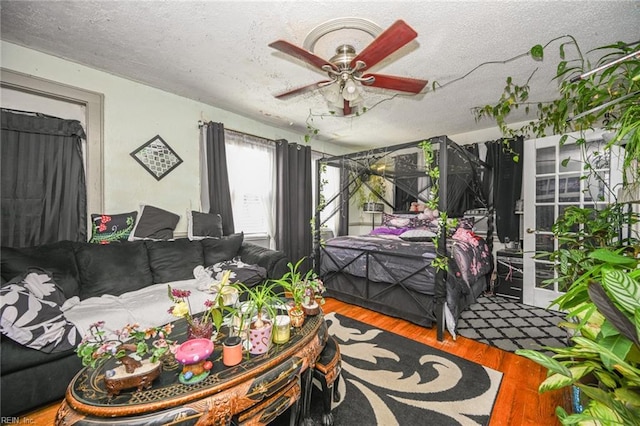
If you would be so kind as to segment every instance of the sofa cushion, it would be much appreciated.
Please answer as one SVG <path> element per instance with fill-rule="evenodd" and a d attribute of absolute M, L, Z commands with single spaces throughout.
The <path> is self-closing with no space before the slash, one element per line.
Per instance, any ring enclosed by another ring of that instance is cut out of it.
<path fill-rule="evenodd" d="M 204 266 L 210 266 L 225 260 L 230 260 L 237 256 L 240 248 L 243 242 L 244 237 L 243 233 L 237 233 L 217 239 L 205 239 L 201 241 L 204 253 Z"/>
<path fill-rule="evenodd" d="M 173 239 L 173 232 L 181 216 L 153 206 L 146 205 L 142 205 L 139 217 L 132 233 L 129 238 L 130 241 L 140 239 L 164 240 Z"/>
<path fill-rule="evenodd" d="M 190 240 L 200 240 L 206 238 L 219 238 L 223 236 L 222 219 L 220 214 L 204 213 L 189 210 L 187 213 L 188 227 L 188 231 L 187 235 Z"/>
<path fill-rule="evenodd" d="M 191 241 L 188 239 L 179 239 L 172 241 L 146 241 L 150 265 L 154 283 L 163 283 L 190 279 L 194 278 L 193 271 L 196 266 L 203 265 L 204 262 L 203 249 L 200 241 Z"/>
<path fill-rule="evenodd" d="M 87 243 L 79 246 L 76 251 L 76 259 L 81 283 L 80 292 L 80 299 L 84 299 L 105 294 L 117 295 L 145 287 L 153 283 L 153 278 L 149 263 L 147 251 L 144 241 L 135 241 L 131 242 L 123 242 L 105 245 L 99 245 Z"/>
<path fill-rule="evenodd" d="M 65 319 L 61 307 L 65 300 L 64 294 L 54 281 L 50 274 L 42 270 L 32 269 L 4 285 L 0 290 L 0 329 L 2 333 L 14 341 L 30 348 L 49 353 L 54 352 L 63 352 L 73 348 L 80 342 L 80 336 L 74 325 Z"/>
<path fill-rule="evenodd" d="M 31 267 L 38 267 L 51 273 L 54 280 L 62 289 L 66 298 L 70 298 L 79 295 L 80 280 L 74 252 L 74 246 L 81 243 L 76 243 L 69 241 L 62 241 L 28 248 L 21 248 L 1 247 L 0 252 L 1 275 L 6 282 L 22 274 Z"/>
<path fill-rule="evenodd" d="M 245 263 L 258 265 L 266 269 L 267 278 L 280 279 L 288 270 L 288 266 L 289 260 L 283 251 L 273 250 L 245 241 L 244 240 L 239 252 L 240 259 Z"/>
<path fill-rule="evenodd" d="M 91 214 L 92 230 L 92 235 L 89 242 L 94 243 L 107 244 L 116 241 L 124 241 L 128 239 L 133 230 L 138 213 L 135 210 L 134 212 L 119 214 Z"/>

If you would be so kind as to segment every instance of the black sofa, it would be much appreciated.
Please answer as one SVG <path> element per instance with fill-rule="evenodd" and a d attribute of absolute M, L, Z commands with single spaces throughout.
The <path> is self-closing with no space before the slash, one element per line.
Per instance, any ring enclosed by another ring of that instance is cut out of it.
<path fill-rule="evenodd" d="M 287 270 L 288 260 L 283 252 L 272 250 L 244 241 L 241 233 L 219 239 L 191 240 L 185 238 L 168 241 L 127 241 L 105 245 L 65 241 L 28 248 L 14 248 L 2 247 L 0 255 L 2 286 L 31 267 L 37 267 L 50 272 L 67 299 L 77 296 L 81 300 L 105 294 L 119 295 L 149 286 L 166 282 L 193 279 L 193 269 L 199 265 L 209 266 L 218 262 L 238 258 L 246 264 L 257 265 L 265 269 L 267 278 L 280 278 Z M 21 345 L 2 334 L 0 350 L 1 368 L 0 372 L 1 400 L 0 412 L 2 417 L 14 416 L 63 398 L 68 384 L 82 366 L 80 360 L 72 349 L 62 352 L 47 353 Z M 79 330 L 81 335 L 87 330 Z"/>

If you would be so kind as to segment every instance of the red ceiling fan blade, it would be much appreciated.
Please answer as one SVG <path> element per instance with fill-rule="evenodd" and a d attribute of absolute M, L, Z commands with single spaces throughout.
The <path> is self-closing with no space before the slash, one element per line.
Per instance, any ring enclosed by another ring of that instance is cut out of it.
<path fill-rule="evenodd" d="M 323 80 L 321 81 L 304 86 L 282 93 L 274 96 L 277 98 L 282 99 L 287 98 L 296 95 L 309 91 L 314 90 L 328 83 L 332 83 L 332 80 Z"/>
<path fill-rule="evenodd" d="M 269 46 L 280 51 L 284 53 L 292 56 L 316 67 L 322 69 L 323 66 L 328 65 L 332 68 L 336 69 L 335 65 L 332 64 L 326 60 L 321 58 L 313 53 L 292 44 L 286 41 L 282 40 L 278 40 L 269 44 Z"/>
<path fill-rule="evenodd" d="M 402 20 L 398 20 L 374 39 L 372 43 L 370 44 L 351 61 L 351 67 L 355 67 L 357 61 L 362 61 L 366 64 L 366 68 L 370 68 L 412 40 L 417 37 L 417 33 L 407 24 Z"/>
<path fill-rule="evenodd" d="M 371 76 L 375 78 L 374 82 L 370 84 L 364 83 L 366 86 L 375 87 L 398 91 L 414 93 L 416 94 L 421 92 L 428 83 L 428 80 L 415 79 L 411 78 L 388 75 L 376 74 L 367 74 L 362 77 L 365 78 Z"/>

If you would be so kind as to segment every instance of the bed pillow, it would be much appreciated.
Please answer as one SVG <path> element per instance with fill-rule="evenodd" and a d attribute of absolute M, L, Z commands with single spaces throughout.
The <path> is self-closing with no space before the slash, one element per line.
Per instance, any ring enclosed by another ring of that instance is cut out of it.
<path fill-rule="evenodd" d="M 409 230 L 411 228 L 395 228 L 391 227 L 381 226 L 382 227 L 377 227 L 372 230 L 369 235 L 400 235 Z"/>
<path fill-rule="evenodd" d="M 432 241 L 433 238 L 437 236 L 437 234 L 427 229 L 412 229 L 400 234 L 400 238 L 405 241 L 424 242 Z"/>
<path fill-rule="evenodd" d="M 226 260 L 231 260 L 237 256 L 243 241 L 244 236 L 243 233 L 237 233 L 217 239 L 205 239 L 201 241 L 204 253 L 204 266 L 207 267 Z"/>
<path fill-rule="evenodd" d="M 92 235 L 89 241 L 91 243 L 108 244 L 115 241 L 123 241 L 128 240 L 134 228 L 138 212 L 134 212 L 110 215 L 106 214 L 91 214 L 92 228 Z"/>
<path fill-rule="evenodd" d="M 77 328 L 64 317 L 61 307 L 65 300 L 64 294 L 54 281 L 50 273 L 36 269 L 31 269 L 22 275 L 4 284 L 0 290 L 0 296 L 1 333 L 20 344 L 47 353 L 62 352 L 74 349 L 81 340 Z"/>
<path fill-rule="evenodd" d="M 383 213 L 382 226 L 394 228 L 415 228 L 415 223 L 416 215 L 412 214 L 395 214 Z"/>
<path fill-rule="evenodd" d="M 475 219 L 472 217 L 460 217 L 462 218 L 458 218 L 458 228 L 466 229 L 469 230 L 473 230 L 475 225 Z"/>
<path fill-rule="evenodd" d="M 203 213 L 190 210 L 187 212 L 188 228 L 188 236 L 189 240 L 200 240 L 206 238 L 219 238 L 223 236 L 222 219 L 220 214 Z"/>
<path fill-rule="evenodd" d="M 130 241 L 143 239 L 166 240 L 173 239 L 173 233 L 181 216 L 153 206 L 143 205 L 141 207 L 139 218 L 129 238 Z"/>

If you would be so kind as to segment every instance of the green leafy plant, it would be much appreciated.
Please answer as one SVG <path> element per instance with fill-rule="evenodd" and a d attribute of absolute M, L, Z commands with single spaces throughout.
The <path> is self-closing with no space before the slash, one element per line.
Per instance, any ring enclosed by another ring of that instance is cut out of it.
<path fill-rule="evenodd" d="M 567 207 L 553 225 L 552 231 L 559 244 L 553 252 L 540 252 L 535 256 L 553 262 L 559 287 L 567 292 L 555 300 L 554 305 L 567 312 L 567 321 L 561 324 L 572 335 L 569 347 L 545 347 L 553 356 L 530 350 L 520 350 L 516 352 L 548 368 L 549 376 L 538 388 L 541 392 L 575 386 L 591 399 L 583 412 L 570 414 L 559 406 L 556 411 L 558 418 L 565 425 L 584 424 L 622 425 L 640 424 L 640 291 L 638 261 L 640 257 L 640 247 L 637 236 L 637 213 L 624 211 L 624 206 L 613 203 L 603 208 Z M 568 42 L 560 45 L 560 62 L 557 67 L 556 79 L 559 86 L 559 98 L 548 102 L 532 102 L 528 81 L 518 86 L 510 77 L 497 104 L 478 107 L 475 112 L 477 119 L 487 118 L 494 119 L 505 136 L 512 137 L 517 135 L 543 137 L 548 132 L 561 135 L 560 144 L 566 143 L 568 132 L 578 132 L 577 145 L 587 148 L 584 131 L 598 126 L 615 134 L 606 148 L 616 145 L 624 145 L 624 185 L 639 181 L 640 171 L 636 165 L 640 156 L 640 109 L 640 60 L 637 52 L 638 44 L 617 43 L 594 49 L 602 55 L 593 65 L 586 60 L 573 37 L 567 35 Z M 506 120 L 519 108 L 536 111 L 536 118 L 519 127 L 511 127 Z M 536 45 L 530 50 L 530 57 L 542 61 L 546 46 Z M 594 166 L 587 161 L 584 165 L 587 174 L 599 179 Z M 566 49 L 573 46 L 577 56 L 568 60 Z M 628 230 L 627 238 L 622 238 L 622 229 Z"/>
<path fill-rule="evenodd" d="M 300 271 L 300 267 L 307 257 L 303 257 L 294 264 L 291 262 L 288 263 L 289 270 L 279 279 L 272 280 L 273 282 L 281 286 L 291 297 L 296 307 L 312 304 L 311 295 L 321 304 L 325 303 L 322 295 L 326 291 L 322 281 L 312 268 L 304 274 Z"/>
<path fill-rule="evenodd" d="M 447 213 L 443 211 L 439 211 L 439 188 L 440 171 L 436 163 L 436 157 L 431 142 L 424 140 L 417 145 L 422 149 L 424 159 L 425 171 L 431 182 L 429 189 L 429 194 L 428 199 L 425 204 L 427 208 L 434 211 L 438 211 L 438 231 L 435 237 L 431 238 L 436 250 L 439 255 L 432 261 L 432 266 L 437 270 L 448 270 L 449 264 L 449 260 L 448 256 L 443 255 L 440 246 L 443 235 L 447 235 L 451 229 L 455 229 L 458 224 L 457 219 L 449 219 Z"/>
<path fill-rule="evenodd" d="M 557 408 L 556 413 L 563 424 L 584 424 L 581 422 L 596 422 L 591 424 L 623 425 L 640 424 L 640 289 L 638 261 L 629 250 L 623 248 L 617 251 L 606 249 L 597 249 L 587 255 L 583 263 L 592 265 L 576 282 L 567 293 L 555 301 L 560 308 L 565 310 L 572 321 L 560 324 L 572 332 L 571 345 L 565 348 L 545 347 L 555 354 L 551 357 L 533 350 L 519 350 L 515 352 L 534 361 L 550 370 L 547 379 L 540 384 L 539 390 L 543 392 L 575 385 L 591 399 L 583 413 L 568 414 L 561 406 Z"/>
<path fill-rule="evenodd" d="M 368 203 L 374 203 L 383 201 L 386 193 L 386 179 L 380 175 L 368 173 L 358 174 L 353 180 L 353 188 L 356 190 L 351 192 L 355 192 L 355 198 L 359 208 L 363 208 Z"/>
<path fill-rule="evenodd" d="M 258 329 L 265 327 L 266 320 L 265 315 L 270 319 L 275 318 L 278 306 L 282 305 L 282 298 L 275 290 L 277 283 L 274 281 L 268 281 L 250 288 L 242 283 L 235 283 L 234 286 L 236 286 L 242 295 L 246 297 L 250 309 L 246 312 L 253 317 L 255 314 L 255 319 L 250 321 L 253 328 Z"/>
<path fill-rule="evenodd" d="M 556 79 L 559 86 L 559 97 L 551 101 L 533 101 L 529 80 L 517 85 L 511 77 L 507 78 L 505 88 L 498 102 L 474 108 L 475 120 L 494 119 L 502 133 L 508 138 L 519 135 L 526 136 L 544 137 L 549 132 L 562 135 L 561 144 L 566 141 L 567 133 L 580 132 L 597 126 L 615 133 L 608 146 L 625 145 L 623 169 L 632 170 L 630 182 L 639 181 L 640 169 L 634 166 L 640 156 L 640 57 L 637 53 L 640 42 L 628 43 L 621 42 L 596 48 L 591 53 L 601 53 L 593 65 L 584 56 L 574 38 L 568 35 L 550 41 L 545 46 L 535 45 L 528 54 L 535 60 L 543 60 L 545 51 L 551 43 L 565 39 L 559 46 L 560 61 L 557 66 Z M 513 112 L 522 109 L 528 114 L 535 112 L 536 118 L 518 127 L 511 127 L 507 120 Z M 581 76 L 606 65 L 602 72 L 595 72 L 583 78 Z M 575 57 L 569 59 L 568 50 L 575 50 Z M 630 183 L 624 175 L 624 184 Z"/>

